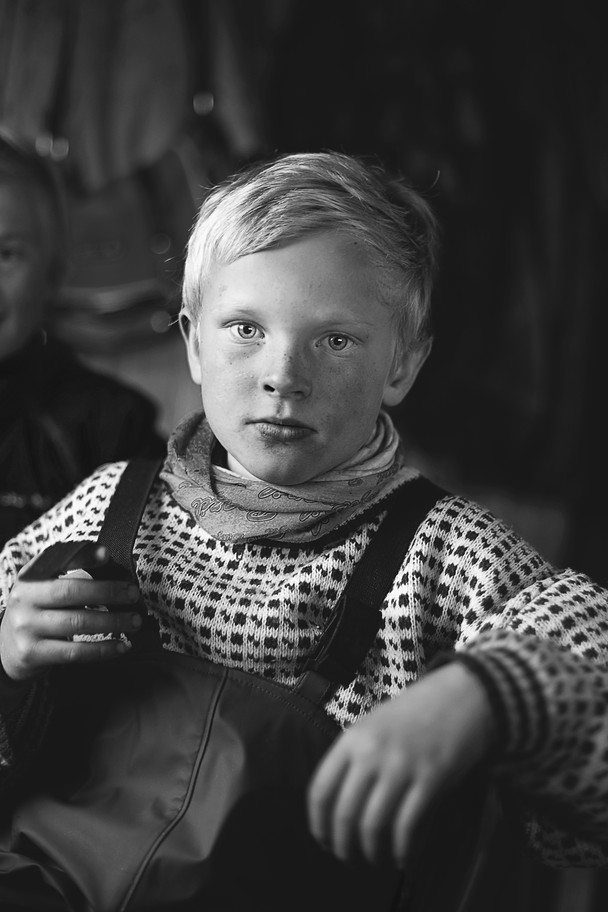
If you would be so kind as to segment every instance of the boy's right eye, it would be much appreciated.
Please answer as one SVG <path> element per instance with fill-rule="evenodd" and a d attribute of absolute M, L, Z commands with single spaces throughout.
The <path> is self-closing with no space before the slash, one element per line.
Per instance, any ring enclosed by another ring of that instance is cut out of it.
<path fill-rule="evenodd" d="M 247 322 L 240 322 L 231 325 L 230 328 L 231 332 L 237 336 L 240 340 L 249 341 L 254 340 L 259 333 L 259 329 L 255 324 Z"/>

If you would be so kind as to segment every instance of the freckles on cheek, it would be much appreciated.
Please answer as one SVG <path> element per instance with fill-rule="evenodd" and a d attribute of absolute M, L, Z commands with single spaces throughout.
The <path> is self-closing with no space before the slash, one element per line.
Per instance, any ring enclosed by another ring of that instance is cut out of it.
<path fill-rule="evenodd" d="M 364 434 L 370 432 L 374 425 L 382 405 L 383 391 L 383 384 L 378 379 L 373 369 L 368 366 L 353 372 L 341 386 L 340 390 L 336 394 L 336 398 L 340 407 L 351 415 L 357 415 L 361 423 L 361 429 Z"/>
<path fill-rule="evenodd" d="M 353 400 L 366 400 L 369 396 L 370 386 L 369 379 L 370 381 L 369 373 L 365 370 L 358 370 L 348 378 L 347 382 L 344 384 L 345 396 Z"/>
<path fill-rule="evenodd" d="M 342 372 L 338 372 L 332 377 L 327 377 L 325 382 L 320 387 L 320 394 L 328 409 L 334 416 L 336 421 L 340 422 L 348 415 L 348 422 L 352 421 L 352 416 L 357 415 L 363 420 L 364 413 L 369 410 L 370 390 L 367 380 L 366 371 L 360 370 L 356 372 L 350 372 L 346 375 Z"/>
<path fill-rule="evenodd" d="M 215 400 L 227 399 L 238 391 L 244 391 L 251 386 L 251 379 L 239 362 L 238 358 L 222 355 L 215 353 L 204 359 L 202 363 L 202 390 Z"/>

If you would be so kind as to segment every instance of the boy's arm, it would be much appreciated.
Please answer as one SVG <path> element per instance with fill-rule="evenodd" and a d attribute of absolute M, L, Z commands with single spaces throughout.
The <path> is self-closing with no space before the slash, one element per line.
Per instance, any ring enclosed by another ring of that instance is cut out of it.
<path fill-rule="evenodd" d="M 7 616 L 7 610 L 20 571 L 48 545 L 65 540 L 94 540 L 99 532 L 104 512 L 125 464 L 118 463 L 98 470 L 71 494 L 8 542 L 0 554 L 0 636 L 5 644 L 8 638 L 14 638 L 15 628 L 14 620 Z M 38 750 L 47 730 L 53 707 L 51 682 L 43 667 L 37 667 L 33 676 L 16 682 L 14 672 L 9 676 L 3 666 L 0 670 L 0 793 L 10 787 L 15 778 L 27 768 L 29 760 Z M 32 639 L 32 623 L 23 624 L 19 621 L 19 639 Z"/>
<path fill-rule="evenodd" d="M 550 674 L 559 678 L 560 713 L 576 724 L 558 724 L 542 693 L 543 685 L 532 685 L 527 673 L 520 694 L 509 684 L 501 694 L 494 693 L 503 686 L 493 680 L 505 674 L 504 653 L 492 646 L 482 656 L 455 654 L 397 696 L 376 708 L 344 732 L 327 754 L 313 778 L 309 794 L 309 816 L 313 836 L 342 859 L 355 860 L 362 854 L 371 862 L 391 859 L 407 866 L 418 828 L 447 789 L 455 787 L 469 775 L 484 775 L 488 769 L 497 774 L 508 812 L 524 821 L 528 844 L 548 865 L 605 866 L 608 862 L 608 672 L 547 642 L 515 636 L 509 645 L 521 666 L 522 647 L 534 652 L 536 665 L 550 667 Z M 535 701 L 537 716 L 545 716 L 543 724 L 533 735 L 533 720 L 524 717 L 520 704 Z M 567 706 L 580 712 L 577 717 L 564 710 Z M 499 655 L 500 672 L 493 666 Z M 601 715 L 601 725 L 593 723 Z"/>
<path fill-rule="evenodd" d="M 608 865 L 608 669 L 560 644 L 509 630 L 487 631 L 450 658 L 453 663 L 462 664 L 476 675 L 485 688 L 496 722 L 495 768 L 499 779 L 511 794 L 510 805 L 517 810 L 525 823 L 529 845 L 547 865 Z M 585 628 L 582 624 L 577 630 L 581 637 Z"/>
<path fill-rule="evenodd" d="M 419 826 L 423 823 L 441 795 L 457 784 L 485 760 L 495 741 L 495 728 L 490 703 L 482 685 L 464 666 L 454 663 L 429 674 L 399 695 L 377 707 L 343 733 L 321 763 L 310 786 L 308 804 L 311 831 L 318 841 L 344 861 L 355 860 L 362 856 L 372 863 L 392 862 L 399 867 L 407 865 L 416 846 Z"/>
<path fill-rule="evenodd" d="M 402 630 L 392 667 L 415 664 L 415 647 L 426 660 L 427 673 L 416 683 L 404 682 L 402 692 L 392 687 L 393 698 L 354 723 L 337 741 L 318 771 L 311 787 L 309 809 L 313 832 L 344 856 L 361 849 L 371 858 L 386 844 L 387 830 L 394 834 L 393 853 L 398 856 L 415 822 L 441 790 L 485 758 L 496 773 L 511 808 L 522 808 L 529 843 L 549 865 L 606 865 L 608 859 L 608 593 L 583 576 L 553 568 L 507 528 L 474 505 L 445 501 L 419 532 L 390 597 L 380 642 L 388 644 L 394 631 Z M 421 631 L 420 641 L 411 631 Z"/>
<path fill-rule="evenodd" d="M 119 636 L 132 633 L 140 623 L 140 616 L 127 610 L 126 600 L 137 600 L 137 587 L 129 592 L 124 582 L 69 579 L 29 582 L 20 577 L 16 582 L 0 621 L 0 791 L 11 781 L 13 771 L 20 775 L 25 772 L 45 737 L 52 710 L 51 686 L 48 673 L 51 668 L 64 664 L 105 661 L 112 658 L 127 648 Z M 107 604 L 109 611 L 92 611 L 87 605 Z"/>
<path fill-rule="evenodd" d="M 608 592 L 583 575 L 570 570 L 556 570 L 503 524 L 473 506 L 456 510 L 448 504 L 444 509 L 453 511 L 441 564 L 442 578 L 423 596 L 435 615 L 440 608 L 440 625 L 451 634 L 436 634 L 435 652 L 443 639 L 443 656 L 438 660 L 463 662 L 484 686 L 497 724 L 496 769 L 501 781 L 516 795 L 527 821 L 528 841 L 545 862 L 555 865 L 607 864 L 608 840 Z M 464 514 L 467 523 L 458 527 Z"/>

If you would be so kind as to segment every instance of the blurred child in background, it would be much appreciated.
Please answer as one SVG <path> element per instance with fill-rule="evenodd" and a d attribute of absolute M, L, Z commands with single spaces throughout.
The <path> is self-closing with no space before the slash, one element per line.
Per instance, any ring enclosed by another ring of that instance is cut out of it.
<path fill-rule="evenodd" d="M 0 545 L 37 517 L 100 464 L 139 455 L 150 456 L 161 454 L 164 442 L 155 429 L 156 408 L 143 394 L 82 365 L 68 348 L 50 335 L 46 327 L 47 310 L 66 273 L 67 227 L 60 184 L 50 165 L 26 145 L 3 130 L 0 134 Z"/>

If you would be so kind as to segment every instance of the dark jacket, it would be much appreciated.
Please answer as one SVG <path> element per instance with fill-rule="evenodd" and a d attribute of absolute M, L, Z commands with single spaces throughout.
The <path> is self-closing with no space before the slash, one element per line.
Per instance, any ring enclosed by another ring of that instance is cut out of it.
<path fill-rule="evenodd" d="M 19 352 L 0 364 L 0 546 L 72 489 L 74 485 L 103 463 L 141 456 L 162 456 L 165 450 L 164 440 L 155 430 L 156 406 L 141 393 L 82 365 L 65 346 L 49 338 L 45 343 L 39 336 Z"/>

